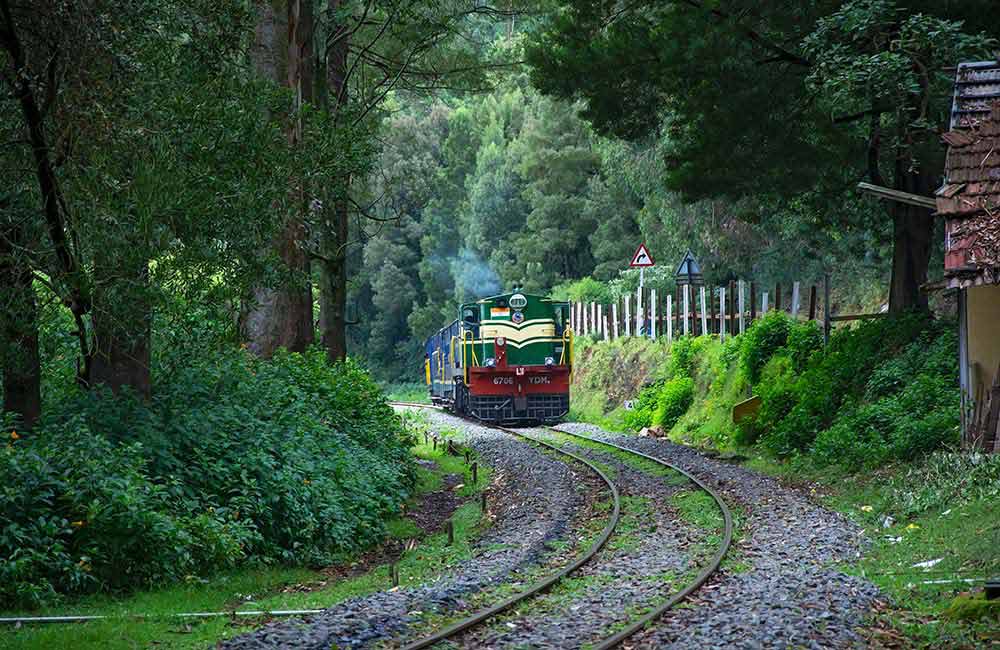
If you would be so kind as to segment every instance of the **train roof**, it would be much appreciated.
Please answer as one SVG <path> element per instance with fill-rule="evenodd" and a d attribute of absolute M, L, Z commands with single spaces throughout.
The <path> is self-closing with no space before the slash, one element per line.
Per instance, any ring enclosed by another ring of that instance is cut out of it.
<path fill-rule="evenodd" d="M 546 296 L 535 294 L 526 293 L 521 291 L 513 291 L 482 298 L 475 301 L 475 304 L 483 304 L 504 298 L 508 299 L 513 296 L 519 294 L 524 296 L 527 298 L 533 298 L 543 302 L 558 303 L 567 301 L 555 300 Z"/>

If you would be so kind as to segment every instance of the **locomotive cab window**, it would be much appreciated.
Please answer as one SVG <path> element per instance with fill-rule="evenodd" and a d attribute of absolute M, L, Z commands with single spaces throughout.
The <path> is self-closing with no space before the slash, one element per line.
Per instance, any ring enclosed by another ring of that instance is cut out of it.
<path fill-rule="evenodd" d="M 463 321 L 467 323 L 473 324 L 479 322 L 479 317 L 478 310 L 471 307 L 465 307 L 462 312 Z"/>

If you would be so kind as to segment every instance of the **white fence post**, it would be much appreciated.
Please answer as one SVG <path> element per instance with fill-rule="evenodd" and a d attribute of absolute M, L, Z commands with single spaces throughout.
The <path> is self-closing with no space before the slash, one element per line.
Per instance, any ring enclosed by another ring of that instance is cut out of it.
<path fill-rule="evenodd" d="M 762 296 L 761 311 L 762 315 L 766 314 L 768 310 L 768 292 L 763 290 Z"/>
<path fill-rule="evenodd" d="M 630 304 L 630 295 L 627 293 L 624 297 L 624 308 L 625 312 L 624 316 L 625 330 L 625 337 L 631 336 L 631 327 Z"/>
<path fill-rule="evenodd" d="M 619 331 L 618 308 L 618 303 L 617 299 L 612 305 L 612 324 L 613 338 L 618 340 L 619 336 Z"/>
<path fill-rule="evenodd" d="M 704 286 L 700 286 L 700 297 L 701 319 L 702 335 L 709 333 L 707 322 L 708 324 L 708 320 L 706 305 L 706 290 Z"/>
<path fill-rule="evenodd" d="M 654 340 L 656 337 L 657 307 L 656 294 L 656 290 L 651 288 L 650 305 L 650 337 Z"/>
<path fill-rule="evenodd" d="M 673 338 L 673 296 L 668 293 L 667 300 L 667 337 L 669 342 L 672 342 Z"/>
<path fill-rule="evenodd" d="M 799 310 L 800 304 L 800 282 L 793 282 L 792 302 L 791 315 L 793 319 L 797 318 Z"/>
<path fill-rule="evenodd" d="M 644 323 L 644 315 L 642 289 L 641 287 L 637 290 L 635 335 L 638 336 L 642 336 L 642 332 Z"/>
<path fill-rule="evenodd" d="M 726 303 L 725 288 L 720 286 L 720 340 L 725 342 L 726 332 Z"/>

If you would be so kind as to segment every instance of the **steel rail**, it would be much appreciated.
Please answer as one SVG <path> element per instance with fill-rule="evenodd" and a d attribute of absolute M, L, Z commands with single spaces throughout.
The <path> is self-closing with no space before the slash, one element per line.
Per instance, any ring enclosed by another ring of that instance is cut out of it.
<path fill-rule="evenodd" d="M 592 646 L 592 650 L 608 650 L 617 646 L 666 612 L 702 586 L 718 569 L 732 543 L 733 533 L 733 520 L 731 511 L 718 491 L 690 472 L 670 462 L 627 447 L 603 440 L 565 431 L 551 427 L 544 427 L 560 434 L 603 445 L 632 454 L 679 472 L 711 496 L 721 510 L 724 520 L 724 530 L 723 539 L 719 549 L 710 562 L 686 587 L 674 594 L 671 598 L 615 634 Z"/>
<path fill-rule="evenodd" d="M 483 622 L 512 607 L 518 603 L 546 590 L 581 567 L 592 559 L 608 541 L 619 521 L 621 510 L 620 495 L 617 488 L 607 475 L 593 463 L 579 455 L 564 450 L 555 445 L 512 429 L 482 423 L 477 421 L 478 425 L 501 431 L 543 446 L 582 463 L 599 475 L 609 488 L 613 497 L 613 512 L 601 535 L 586 552 L 569 565 L 564 567 L 554 574 L 537 582 L 527 589 L 511 596 L 496 604 L 481 610 L 448 626 L 429 636 L 417 640 L 403 646 L 401 650 L 418 650 L 429 647 Z M 442 409 L 434 405 L 403 402 L 389 402 L 394 405 L 436 409 Z"/>

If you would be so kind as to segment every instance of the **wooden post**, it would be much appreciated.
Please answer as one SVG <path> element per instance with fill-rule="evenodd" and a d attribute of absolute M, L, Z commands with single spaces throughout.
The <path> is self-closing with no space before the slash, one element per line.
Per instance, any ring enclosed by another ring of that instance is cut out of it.
<path fill-rule="evenodd" d="M 768 308 L 768 299 L 769 295 L 767 291 L 762 291 L 762 315 L 766 315 Z"/>
<path fill-rule="evenodd" d="M 677 338 L 680 338 L 682 330 L 681 325 L 684 319 L 683 315 L 681 313 L 684 303 L 681 297 L 681 285 L 677 284 L 674 288 L 674 331 L 677 332 Z"/>
<path fill-rule="evenodd" d="M 757 319 L 756 286 L 756 282 L 750 281 L 750 325 Z"/>
<path fill-rule="evenodd" d="M 735 336 L 737 324 L 736 321 L 736 280 L 729 280 L 729 293 L 725 294 L 729 296 L 729 333 Z"/>
<path fill-rule="evenodd" d="M 390 566 L 390 579 L 393 587 L 399 587 L 399 569 L 397 563 L 392 563 Z"/>
<path fill-rule="evenodd" d="M 824 344 L 829 344 L 831 325 L 830 285 L 829 278 L 829 274 L 824 274 L 824 301 L 823 305 L 824 309 Z"/>
<path fill-rule="evenodd" d="M 745 323 L 744 312 L 745 308 L 744 299 L 744 282 L 740 279 L 738 282 L 738 299 L 739 321 L 739 330 L 742 335 L 745 331 Z"/>
<path fill-rule="evenodd" d="M 706 289 L 703 284 L 700 288 L 700 298 L 701 320 L 702 335 L 710 334 L 708 327 L 706 308 Z"/>
<path fill-rule="evenodd" d="M 720 287 L 720 340 L 725 342 L 726 330 L 726 291 L 725 287 Z"/>
<path fill-rule="evenodd" d="M 815 320 L 816 316 L 817 289 L 816 285 L 811 285 L 810 290 L 809 305 L 808 320 L 812 321 Z"/>
<path fill-rule="evenodd" d="M 650 291 L 650 337 L 655 340 L 657 333 L 657 312 L 656 291 L 655 288 Z"/>
<path fill-rule="evenodd" d="M 612 320 L 613 338 L 615 339 L 619 338 L 619 331 L 618 308 L 618 301 L 616 300 L 612 305 Z"/>
<path fill-rule="evenodd" d="M 667 318 L 666 325 L 668 342 L 672 342 L 673 338 L 673 296 L 668 294 L 667 297 L 667 307 L 666 305 Z"/>
<path fill-rule="evenodd" d="M 800 283 L 796 281 L 797 282 L 793 282 L 792 296 L 791 313 L 793 319 L 796 319 L 798 314 L 800 303 L 800 295 L 799 291 L 800 287 Z"/>
<path fill-rule="evenodd" d="M 480 505 L 482 514 L 487 514 L 487 495 L 485 491 L 480 494 Z"/>
<path fill-rule="evenodd" d="M 715 288 L 710 286 L 708 293 L 708 300 L 710 307 L 710 333 L 718 333 L 717 320 L 716 322 L 715 299 Z"/>
<path fill-rule="evenodd" d="M 472 482 L 475 486 L 478 482 L 478 462 L 473 462 L 471 466 L 471 472 Z"/>
<path fill-rule="evenodd" d="M 781 311 L 782 309 L 782 305 L 781 284 L 776 282 L 774 301 L 776 310 Z"/>
<path fill-rule="evenodd" d="M 682 289 L 683 295 L 683 330 L 684 336 L 688 336 L 690 334 L 689 323 L 689 315 L 690 303 L 689 301 L 690 285 L 685 284 Z"/>
<path fill-rule="evenodd" d="M 603 333 L 605 340 L 606 338 L 606 328 L 602 328 L 603 320 L 603 305 L 598 304 L 597 307 L 597 330 L 598 338 L 601 338 Z"/>
<path fill-rule="evenodd" d="M 454 522 L 450 519 L 446 521 L 447 545 L 450 546 L 454 544 Z"/>

